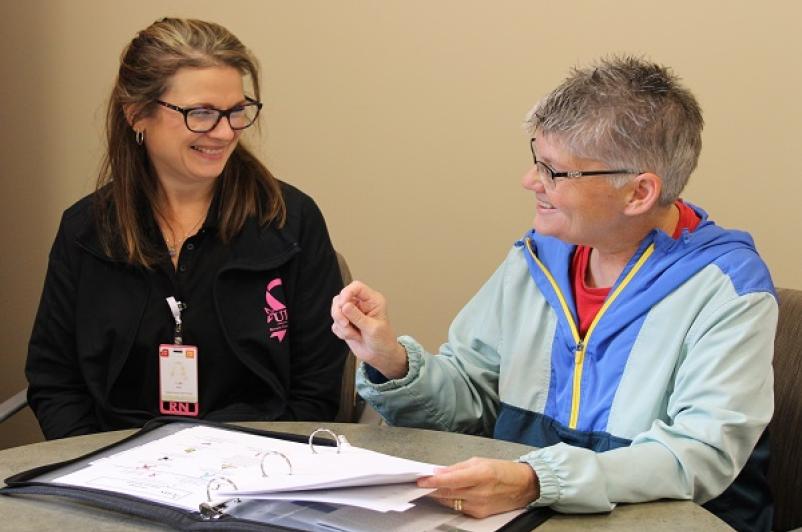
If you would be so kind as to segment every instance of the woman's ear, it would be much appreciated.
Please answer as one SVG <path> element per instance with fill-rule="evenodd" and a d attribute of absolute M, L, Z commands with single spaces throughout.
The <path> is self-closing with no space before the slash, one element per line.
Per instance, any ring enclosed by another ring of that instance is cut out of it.
<path fill-rule="evenodd" d="M 639 215 L 649 211 L 658 204 L 662 188 L 662 178 L 653 173 L 648 172 L 637 175 L 631 183 L 626 205 L 625 209 L 625 213 L 629 215 Z"/>
<path fill-rule="evenodd" d="M 134 124 L 133 122 L 135 114 L 134 106 L 131 104 L 123 105 L 123 112 L 127 122 L 133 129 Z"/>
<path fill-rule="evenodd" d="M 142 118 L 138 116 L 143 108 L 139 105 L 131 104 L 127 104 L 123 106 L 123 111 L 127 122 L 132 129 L 137 129 L 137 124 Z"/>

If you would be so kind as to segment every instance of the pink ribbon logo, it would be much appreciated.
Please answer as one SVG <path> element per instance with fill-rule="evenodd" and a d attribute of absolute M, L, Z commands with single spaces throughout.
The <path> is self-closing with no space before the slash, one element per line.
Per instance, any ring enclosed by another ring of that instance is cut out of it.
<path fill-rule="evenodd" d="M 282 342 L 287 333 L 288 325 L 288 312 L 285 305 L 272 294 L 271 290 L 283 284 L 281 278 L 275 278 L 266 284 L 265 299 L 267 305 L 264 309 L 266 314 L 266 319 L 270 338 L 277 338 L 279 342 Z"/>

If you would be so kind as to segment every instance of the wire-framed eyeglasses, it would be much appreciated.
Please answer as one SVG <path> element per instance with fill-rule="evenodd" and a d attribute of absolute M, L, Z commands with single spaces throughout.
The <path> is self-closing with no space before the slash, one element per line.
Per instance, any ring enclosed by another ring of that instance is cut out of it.
<path fill-rule="evenodd" d="M 226 110 L 222 110 L 210 107 L 195 107 L 185 108 L 160 100 L 154 100 L 160 105 L 180 113 L 184 116 L 185 126 L 191 131 L 197 133 L 205 133 L 214 129 L 222 118 L 226 117 L 232 130 L 240 130 L 250 127 L 255 121 L 258 116 L 263 104 L 250 98 L 246 98 L 246 102 Z"/>
<path fill-rule="evenodd" d="M 563 179 L 579 178 L 585 176 L 613 175 L 632 174 L 637 175 L 641 173 L 640 171 L 627 169 L 609 170 L 566 171 L 564 172 L 558 172 L 543 162 L 538 160 L 535 149 L 535 142 L 536 138 L 530 138 L 530 148 L 538 174 L 544 184 L 550 187 L 554 187 L 557 181 Z"/>

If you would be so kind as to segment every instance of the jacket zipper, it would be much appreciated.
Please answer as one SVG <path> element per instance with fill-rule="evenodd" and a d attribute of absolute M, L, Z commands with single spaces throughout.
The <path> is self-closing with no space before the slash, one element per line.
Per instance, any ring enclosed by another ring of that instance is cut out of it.
<path fill-rule="evenodd" d="M 551 285 L 560 303 L 561 308 L 570 328 L 575 345 L 574 350 L 574 364 L 572 390 L 572 401 L 568 426 L 572 429 L 576 429 L 579 417 L 581 396 L 581 382 L 586 350 L 592 334 L 603 315 L 648 259 L 654 251 L 654 243 L 650 244 L 642 254 L 627 274 L 609 295 L 596 315 L 583 338 L 579 334 L 575 319 L 568 306 L 567 301 L 554 278 L 545 266 L 535 254 L 530 239 L 525 240 L 528 251 Z"/>

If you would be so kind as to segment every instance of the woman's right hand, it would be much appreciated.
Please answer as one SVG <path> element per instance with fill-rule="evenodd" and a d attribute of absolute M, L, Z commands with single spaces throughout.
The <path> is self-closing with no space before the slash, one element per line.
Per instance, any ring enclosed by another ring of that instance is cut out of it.
<path fill-rule="evenodd" d="M 373 367 L 389 379 L 403 378 L 408 372 L 407 353 L 398 342 L 387 317 L 386 302 L 383 295 L 358 281 L 354 281 L 344 288 L 332 301 L 331 313 L 333 320 L 332 331 L 340 338 L 345 340 L 356 357 Z"/>

